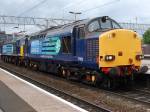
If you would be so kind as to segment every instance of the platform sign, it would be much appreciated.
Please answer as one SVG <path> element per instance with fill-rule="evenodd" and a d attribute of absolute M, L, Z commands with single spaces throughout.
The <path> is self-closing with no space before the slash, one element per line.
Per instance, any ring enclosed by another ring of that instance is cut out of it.
<path fill-rule="evenodd" d="M 13 54 L 13 44 L 5 44 L 7 45 L 3 45 L 2 49 L 2 53 L 5 54 Z"/>

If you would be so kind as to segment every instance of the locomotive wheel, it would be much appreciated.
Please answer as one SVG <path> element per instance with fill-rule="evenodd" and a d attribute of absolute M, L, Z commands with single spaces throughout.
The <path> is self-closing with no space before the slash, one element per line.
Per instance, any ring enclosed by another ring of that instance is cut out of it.
<path fill-rule="evenodd" d="M 105 89 L 112 90 L 116 89 L 117 85 L 117 82 L 115 78 L 111 78 L 107 77 L 108 78 L 105 78 L 102 84 L 102 87 Z"/>
<path fill-rule="evenodd" d="M 59 67 L 58 70 L 57 75 L 60 76 L 61 76 L 61 67 Z"/>
<path fill-rule="evenodd" d="M 93 85 L 99 87 L 101 85 L 103 78 L 102 77 L 98 72 L 94 71 L 93 74 L 94 77 L 95 75 L 95 80 L 93 81 Z"/>
<path fill-rule="evenodd" d="M 66 72 L 66 71 L 63 67 L 62 71 L 62 75 L 65 79 L 67 73 Z"/>
<path fill-rule="evenodd" d="M 38 71 L 39 69 L 39 65 L 37 64 L 33 64 L 33 70 Z"/>
<path fill-rule="evenodd" d="M 28 66 L 28 65 L 27 61 L 24 61 L 24 65 L 26 69 Z"/>
<path fill-rule="evenodd" d="M 63 66 L 61 66 L 58 71 L 58 75 L 62 77 L 66 77 L 66 73 L 67 75 L 66 71 Z"/>
<path fill-rule="evenodd" d="M 15 66 L 17 66 L 17 59 L 15 59 L 14 62 Z"/>
<path fill-rule="evenodd" d="M 70 70 L 65 71 L 67 72 L 66 75 L 66 79 L 69 80 L 70 80 L 71 73 Z"/>
<path fill-rule="evenodd" d="M 111 83 L 109 79 L 104 79 L 103 84 L 102 82 L 102 87 L 106 89 L 110 88 L 110 84 L 111 86 L 110 82 Z"/>
<path fill-rule="evenodd" d="M 127 77 L 127 80 L 125 84 L 126 87 L 131 88 L 131 89 L 135 87 L 135 83 L 133 79 L 131 78 L 133 77 L 129 77 L 128 79 Z"/>

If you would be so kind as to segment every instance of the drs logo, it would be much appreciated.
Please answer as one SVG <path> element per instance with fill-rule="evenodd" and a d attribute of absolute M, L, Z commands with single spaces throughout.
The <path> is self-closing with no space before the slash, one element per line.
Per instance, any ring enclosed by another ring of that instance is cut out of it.
<path fill-rule="evenodd" d="M 41 39 L 37 40 L 33 40 L 31 43 L 31 54 L 46 55 L 57 55 L 59 53 L 61 46 L 61 42 L 59 38 L 60 37 L 48 37 Z"/>

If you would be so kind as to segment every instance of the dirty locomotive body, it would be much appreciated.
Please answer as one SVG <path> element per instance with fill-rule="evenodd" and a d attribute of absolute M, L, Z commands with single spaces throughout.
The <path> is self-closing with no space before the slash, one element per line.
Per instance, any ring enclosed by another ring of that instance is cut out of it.
<path fill-rule="evenodd" d="M 24 37 L 15 41 L 9 43 L 5 43 L 2 47 L 2 53 L 1 58 L 6 62 L 14 63 L 19 66 L 23 66 L 38 70 L 57 74 L 68 79 L 71 79 L 94 85 L 97 85 L 109 88 L 117 87 L 121 82 L 127 83 L 126 82 L 134 80 L 134 77 L 143 73 L 147 70 L 145 67 L 141 67 L 141 60 L 143 56 L 141 46 L 141 40 L 137 33 L 130 30 L 122 29 L 118 23 L 108 17 L 99 17 L 91 20 L 82 20 L 72 23 L 60 26 L 52 27 L 43 31 L 33 34 L 28 37 Z"/>

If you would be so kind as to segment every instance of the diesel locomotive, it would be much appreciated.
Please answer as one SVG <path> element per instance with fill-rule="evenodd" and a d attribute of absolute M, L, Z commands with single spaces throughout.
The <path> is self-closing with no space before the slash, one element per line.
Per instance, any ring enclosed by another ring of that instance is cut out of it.
<path fill-rule="evenodd" d="M 55 26 L 45 30 L 17 40 L 12 42 L 6 43 L 2 46 L 2 52 L 1 59 L 5 61 L 5 62 L 9 62 L 14 63 L 19 66 L 23 66 L 46 72 L 55 73 L 59 75 L 68 79 L 77 80 L 86 83 L 105 87 L 109 88 L 113 88 L 117 86 L 123 82 L 125 83 L 129 81 L 133 81 L 135 77 L 147 71 L 147 67 L 141 67 L 141 61 L 143 57 L 140 36 L 134 31 L 124 29 L 114 20 L 107 16 L 102 17 L 98 17 L 93 19 L 88 19 L 76 21 L 65 25 Z"/>

